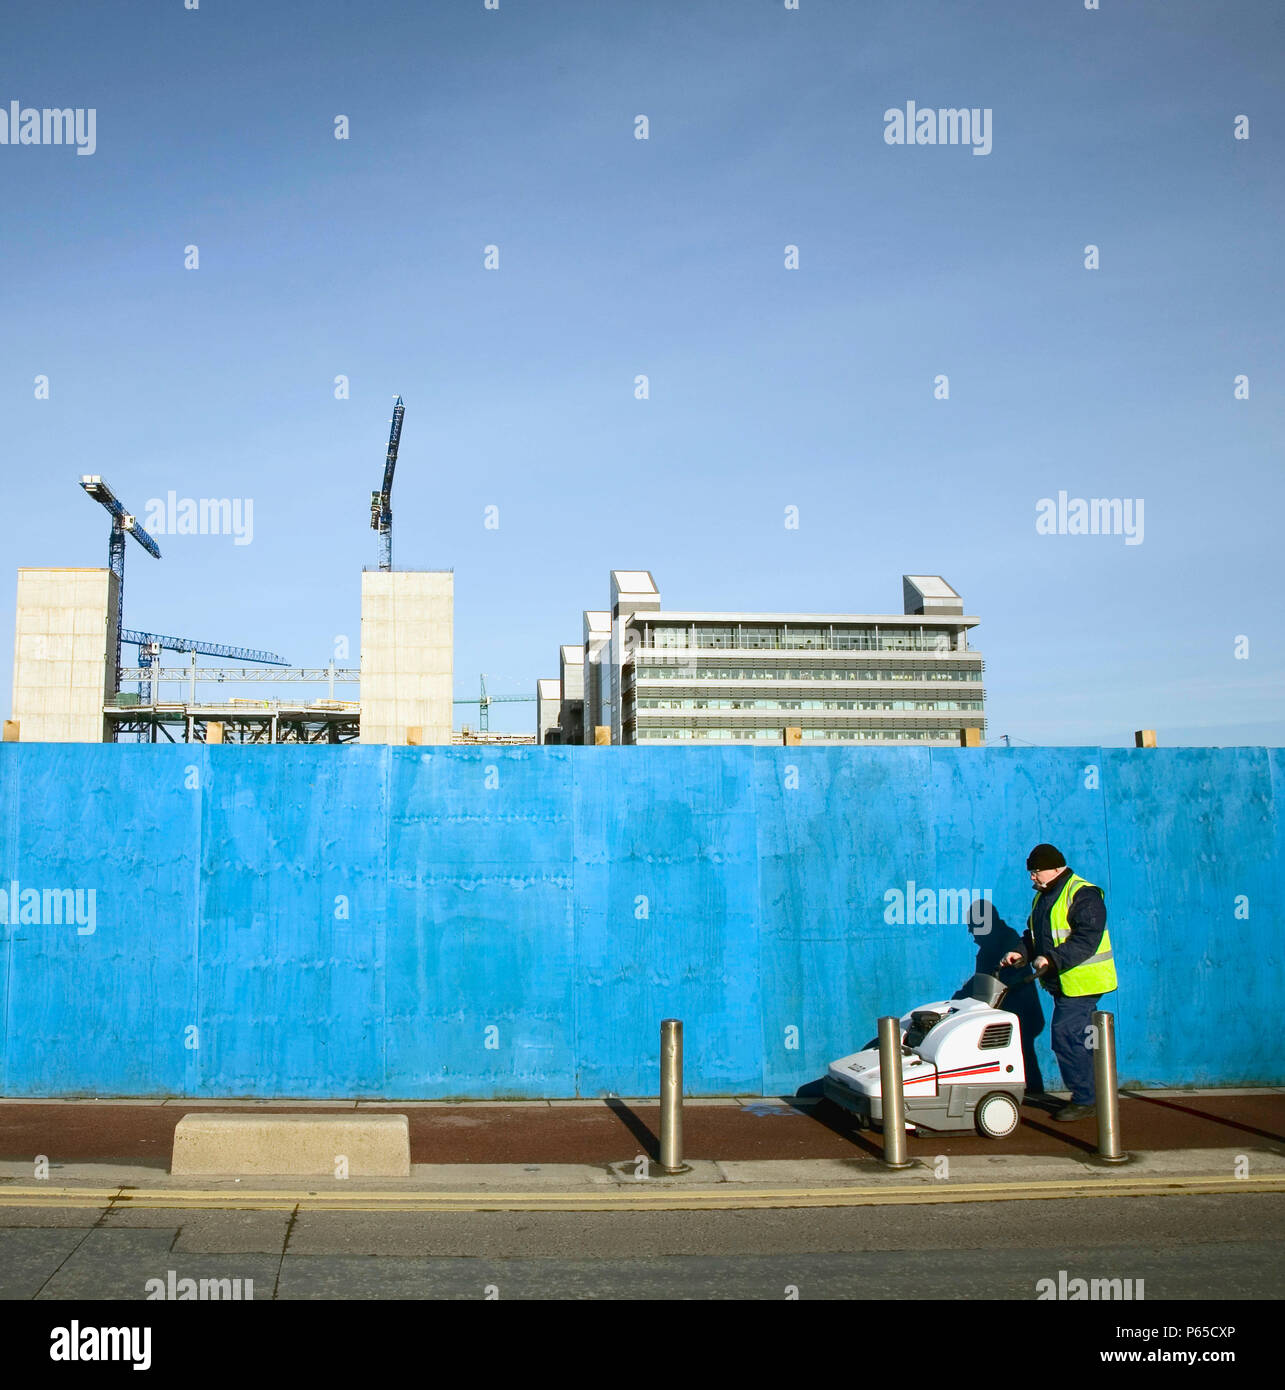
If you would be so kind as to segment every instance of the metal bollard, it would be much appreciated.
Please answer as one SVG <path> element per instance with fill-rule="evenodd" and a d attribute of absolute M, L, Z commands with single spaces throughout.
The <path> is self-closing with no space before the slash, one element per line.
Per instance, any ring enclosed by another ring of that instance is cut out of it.
<path fill-rule="evenodd" d="M 1096 1041 L 1094 1068 L 1098 1132 L 1098 1157 L 1100 1161 L 1113 1164 L 1128 1162 L 1128 1156 L 1121 1146 L 1113 1013 L 1095 1010 L 1092 1017 Z"/>
<path fill-rule="evenodd" d="M 682 1156 L 683 1025 L 680 1020 L 668 1019 L 661 1022 L 660 1153 L 659 1167 L 663 1173 L 673 1174 L 686 1171 Z"/>
<path fill-rule="evenodd" d="M 878 1018 L 878 1035 L 880 1062 L 880 1078 L 884 1143 L 884 1165 L 890 1168 L 901 1169 L 913 1166 L 907 1157 L 907 1145 L 905 1129 L 903 1081 L 901 1061 L 901 1032 L 899 1019 L 891 1016 Z"/>

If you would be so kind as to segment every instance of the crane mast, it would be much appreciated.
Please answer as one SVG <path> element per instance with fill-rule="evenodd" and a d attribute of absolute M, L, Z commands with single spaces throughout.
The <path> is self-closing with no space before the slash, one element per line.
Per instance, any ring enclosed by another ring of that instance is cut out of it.
<path fill-rule="evenodd" d="M 80 484 L 88 496 L 102 505 L 111 517 L 111 530 L 109 536 L 109 568 L 117 578 L 116 623 L 116 639 L 113 672 L 118 672 L 120 665 L 123 621 L 126 535 L 131 535 L 154 558 L 161 558 L 159 547 L 150 535 L 122 505 L 100 475 L 82 475 Z"/>

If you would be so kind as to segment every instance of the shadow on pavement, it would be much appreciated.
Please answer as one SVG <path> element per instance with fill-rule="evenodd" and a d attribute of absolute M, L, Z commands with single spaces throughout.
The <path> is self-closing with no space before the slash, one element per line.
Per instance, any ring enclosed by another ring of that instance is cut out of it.
<path fill-rule="evenodd" d="M 645 1154 L 653 1161 L 659 1161 L 659 1138 L 650 1128 L 630 1107 L 617 1097 L 607 1097 L 605 1103 L 636 1139 Z"/>
<path fill-rule="evenodd" d="M 1171 1111 L 1179 1112 L 1226 1127 L 1233 1128 L 1260 1137 L 1278 1142 L 1285 1142 L 1285 1133 L 1271 1131 L 1254 1126 L 1186 1104 L 1182 1104 L 1157 1096 L 1153 1096 L 1141 1091 L 1123 1091 L 1119 1093 L 1131 1100 L 1143 1101 L 1151 1105 L 1159 1106 Z"/>

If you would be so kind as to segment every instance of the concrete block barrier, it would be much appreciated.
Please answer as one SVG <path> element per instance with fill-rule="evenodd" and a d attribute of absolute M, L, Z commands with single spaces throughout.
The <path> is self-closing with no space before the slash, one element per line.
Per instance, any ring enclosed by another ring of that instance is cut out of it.
<path fill-rule="evenodd" d="M 190 1113 L 182 1117 L 175 1130 L 171 1171 L 174 1175 L 376 1177 L 409 1177 L 410 1169 L 408 1121 L 406 1115 L 363 1115 Z"/>

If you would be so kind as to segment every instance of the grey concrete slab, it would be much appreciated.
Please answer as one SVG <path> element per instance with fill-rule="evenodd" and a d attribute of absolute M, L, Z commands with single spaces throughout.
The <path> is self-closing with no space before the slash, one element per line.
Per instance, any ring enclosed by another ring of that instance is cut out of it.
<path fill-rule="evenodd" d="M 149 1279 L 168 1281 L 169 1270 L 174 1270 L 177 1278 L 254 1279 L 258 1297 L 270 1297 L 280 1262 L 279 1254 L 191 1255 L 172 1250 L 174 1226 L 152 1229 L 98 1229 L 91 1232 L 69 1257 L 39 1296 L 43 1299 L 82 1299 L 147 1300 Z"/>
<path fill-rule="evenodd" d="M 340 1156 L 347 1158 L 353 1176 L 401 1178 L 410 1177 L 409 1124 L 405 1114 L 313 1111 L 301 1113 L 186 1113 L 179 1121 L 174 1134 L 171 1174 L 199 1178 L 211 1176 L 289 1176 L 321 1178 L 334 1176 Z"/>
<path fill-rule="evenodd" d="M 39 1207 L 0 1206 L 0 1229 L 29 1227 L 36 1228 L 75 1228 L 87 1230 L 99 1221 L 103 1213 L 97 1208 Z"/>
<path fill-rule="evenodd" d="M 168 1231 L 172 1248 L 176 1253 L 199 1254 L 281 1253 L 291 1217 L 291 1211 L 229 1210 L 224 1211 L 118 1207 L 103 1216 L 99 1230 L 142 1229 Z"/>
<path fill-rule="evenodd" d="M 1285 1174 L 1285 1152 L 1246 1144 L 1242 1148 L 1194 1149 L 1143 1152 L 1132 1154 L 1126 1165 L 1101 1165 L 1086 1157 L 1082 1165 L 1095 1175 L 1157 1176 L 1210 1175 L 1234 1178 L 1244 1174 Z"/>
<path fill-rule="evenodd" d="M 975 1252 L 942 1249 L 875 1252 L 742 1256 L 700 1255 L 660 1258 L 591 1260 L 550 1258 L 527 1260 L 368 1260 L 344 1256 L 286 1258 L 281 1272 L 280 1297 L 292 1299 L 404 1299 L 747 1300 L 825 1299 L 864 1300 L 946 1299 L 1034 1301 L 1044 1278 L 1056 1281 L 1062 1269 L 1071 1277 L 1130 1280 L 1143 1283 L 1146 1299 L 1207 1299 L 1212 1286 L 1223 1300 L 1279 1298 L 1285 1289 L 1277 1248 L 1269 1242 L 1187 1247 L 1178 1261 L 1172 1251 L 1143 1247 L 1111 1252 L 1080 1246 L 1052 1250 L 995 1252 L 980 1269 Z"/>
<path fill-rule="evenodd" d="M 510 1164 L 413 1164 L 412 1177 L 415 1190 L 460 1191 L 484 1190 L 501 1191 L 580 1191 L 608 1186 L 611 1179 L 602 1165 L 575 1164 L 516 1165 Z"/>
<path fill-rule="evenodd" d="M 185 1212 L 174 1249 L 177 1254 L 280 1254 L 284 1247 L 291 1216 L 291 1212 L 255 1211 L 224 1211 L 220 1212 Z"/>
<path fill-rule="evenodd" d="M 712 1160 L 690 1160 L 685 1164 L 687 1171 L 677 1174 L 667 1174 L 662 1172 L 657 1163 L 648 1160 L 645 1166 L 640 1166 L 639 1159 L 646 1156 L 639 1155 L 608 1166 L 608 1172 L 618 1186 L 625 1188 L 648 1186 L 677 1187 L 711 1187 L 723 1181 L 718 1164 Z"/>
<path fill-rule="evenodd" d="M 85 1229 L 46 1227 L 6 1228 L 0 1229 L 0 1299 L 32 1299 L 86 1235 Z"/>
<path fill-rule="evenodd" d="M 172 1241 L 177 1236 L 185 1219 L 192 1214 L 181 1209 L 159 1209 L 124 1206 L 111 1209 L 101 1214 L 95 1222 L 99 1229 L 110 1230 L 133 1228 L 168 1230 Z"/>
<path fill-rule="evenodd" d="M 170 1270 L 174 1272 L 176 1286 L 180 1279 L 238 1281 L 242 1301 L 266 1301 L 272 1298 L 280 1261 L 277 1255 L 192 1256 L 175 1253 L 162 1256 L 122 1256 L 108 1263 L 84 1261 L 74 1257 L 63 1267 L 40 1295 L 40 1301 L 80 1300 L 149 1301 L 159 1292 L 152 1281 L 161 1280 L 160 1296 L 168 1295 Z M 229 1289 L 226 1300 L 235 1302 L 235 1296 Z"/>

